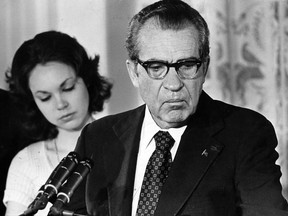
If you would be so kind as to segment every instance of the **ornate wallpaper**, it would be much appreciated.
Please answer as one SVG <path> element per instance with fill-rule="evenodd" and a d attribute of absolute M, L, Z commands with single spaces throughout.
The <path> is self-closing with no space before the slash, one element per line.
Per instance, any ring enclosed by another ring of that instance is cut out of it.
<path fill-rule="evenodd" d="M 288 0 L 269 0 L 264 1 L 258 0 L 220 0 L 214 1 L 210 0 L 203 3 L 200 8 L 208 21 L 211 33 L 211 62 L 209 74 L 205 87 L 206 91 L 215 98 L 231 103 L 253 109 L 261 113 L 271 121 L 275 128 L 279 143 L 277 150 L 279 154 L 279 159 L 277 162 L 281 167 L 282 174 L 281 182 L 283 186 L 283 194 L 288 198 L 288 111 L 288 22 Z"/>

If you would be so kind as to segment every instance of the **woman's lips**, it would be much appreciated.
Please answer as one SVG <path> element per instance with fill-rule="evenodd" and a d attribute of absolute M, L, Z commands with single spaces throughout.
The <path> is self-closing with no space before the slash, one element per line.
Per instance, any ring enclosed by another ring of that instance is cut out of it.
<path fill-rule="evenodd" d="M 59 120 L 64 121 L 71 121 L 69 120 L 73 119 L 74 113 L 70 113 L 65 115 L 64 115 L 59 118 Z"/>

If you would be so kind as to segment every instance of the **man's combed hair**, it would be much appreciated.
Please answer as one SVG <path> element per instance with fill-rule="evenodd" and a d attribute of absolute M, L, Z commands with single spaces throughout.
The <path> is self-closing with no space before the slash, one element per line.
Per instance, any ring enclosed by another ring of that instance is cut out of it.
<path fill-rule="evenodd" d="M 76 39 L 64 33 L 53 31 L 49 31 L 38 34 L 34 38 L 23 43 L 17 51 L 14 56 L 11 68 L 6 73 L 7 81 L 15 102 L 22 117 L 21 122 L 26 133 L 35 139 L 39 140 L 43 140 L 55 138 L 58 133 L 56 126 L 49 123 L 37 107 L 29 87 L 29 78 L 32 70 L 39 64 L 44 65 L 49 62 L 53 61 L 63 63 L 70 66 L 75 70 L 76 76 L 82 78 L 88 90 L 89 96 L 89 111 L 90 113 L 103 110 L 104 101 L 110 97 L 111 93 L 112 84 L 98 73 L 99 55 L 92 58 L 88 57 L 87 53 L 83 47 L 78 43 Z"/>
<path fill-rule="evenodd" d="M 138 40 L 139 32 L 145 24 L 147 20 L 153 18 L 160 27 L 165 30 L 166 29 L 180 30 L 188 27 L 192 25 L 198 30 L 199 36 L 199 50 L 200 58 L 204 60 L 207 57 L 209 57 L 209 30 L 206 22 L 199 12 L 184 2 L 180 0 L 162 0 L 148 6 L 143 9 L 131 19 L 128 29 L 128 34 L 126 40 L 126 47 L 130 59 L 133 60 L 137 59 L 139 54 Z"/>

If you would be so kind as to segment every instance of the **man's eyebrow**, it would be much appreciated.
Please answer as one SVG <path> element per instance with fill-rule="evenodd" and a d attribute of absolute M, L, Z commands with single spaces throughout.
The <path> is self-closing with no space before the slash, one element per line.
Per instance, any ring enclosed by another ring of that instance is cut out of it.
<path fill-rule="evenodd" d="M 176 63 L 180 61 L 185 61 L 185 60 L 189 61 L 187 60 L 193 60 L 191 61 L 195 60 L 199 61 L 201 59 L 194 56 L 190 56 L 192 57 L 182 58 L 181 58 L 174 62 L 170 62 L 166 60 L 155 58 L 148 59 L 143 62 L 151 62 L 156 61 L 157 63 L 157 61 L 161 62 L 172 63 Z"/>
<path fill-rule="evenodd" d="M 193 61 L 194 60 L 199 61 L 200 59 L 196 57 L 193 56 L 186 58 L 179 59 L 175 62 L 181 61 L 183 61 L 188 60 L 186 61 L 191 60 Z"/>

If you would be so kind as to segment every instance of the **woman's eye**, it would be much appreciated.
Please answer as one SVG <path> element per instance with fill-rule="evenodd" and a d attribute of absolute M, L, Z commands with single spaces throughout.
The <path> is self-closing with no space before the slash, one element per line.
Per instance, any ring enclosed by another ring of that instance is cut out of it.
<path fill-rule="evenodd" d="M 40 101 L 45 102 L 49 100 L 50 98 L 50 96 L 47 96 L 49 97 L 39 98 Z"/>
<path fill-rule="evenodd" d="M 74 85 L 70 87 L 68 87 L 63 89 L 64 93 L 66 91 L 67 92 L 72 91 L 75 87 L 75 85 Z"/>

